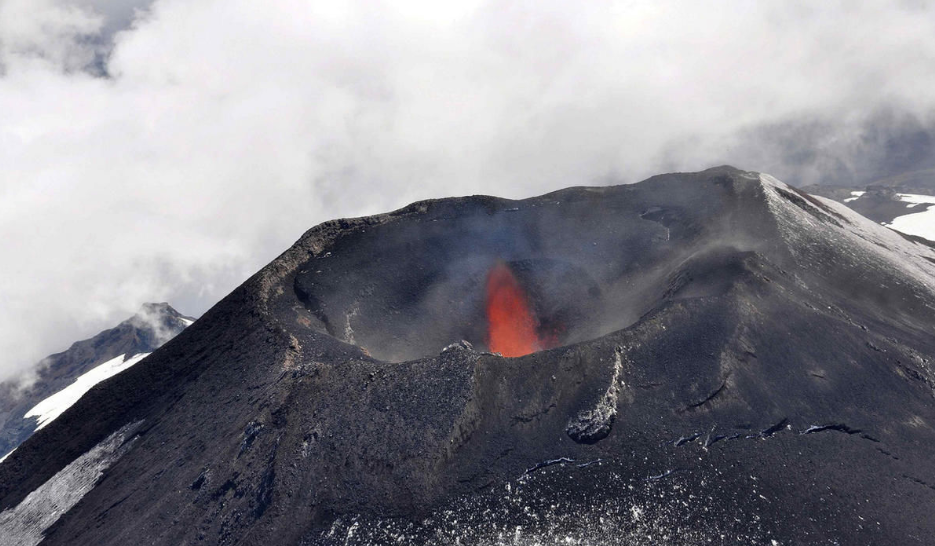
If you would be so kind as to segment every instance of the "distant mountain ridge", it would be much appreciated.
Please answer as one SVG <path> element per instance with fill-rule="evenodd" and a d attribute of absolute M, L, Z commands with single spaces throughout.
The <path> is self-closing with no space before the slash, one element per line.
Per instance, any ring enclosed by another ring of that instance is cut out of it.
<path fill-rule="evenodd" d="M 132 365 L 174 337 L 195 320 L 182 314 L 166 303 L 145 303 L 136 314 L 113 328 L 104 331 L 89 339 L 75 342 L 65 351 L 51 355 L 39 363 L 36 380 L 27 386 L 11 381 L 0 383 L 0 461 L 38 429 L 64 410 L 62 404 L 74 396 L 79 396 L 98 382 Z M 98 370 L 96 374 L 89 373 L 103 364 L 112 362 L 115 367 L 109 370 Z M 33 409 L 52 411 L 43 415 L 28 416 Z M 58 397 L 44 408 L 38 405 L 54 397 Z M 75 387 L 83 377 L 84 385 L 76 391 Z"/>

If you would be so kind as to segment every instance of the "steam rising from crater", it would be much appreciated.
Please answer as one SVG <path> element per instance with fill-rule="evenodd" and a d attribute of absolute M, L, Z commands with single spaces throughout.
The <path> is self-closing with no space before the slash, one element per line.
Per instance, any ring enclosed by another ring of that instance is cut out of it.
<path fill-rule="evenodd" d="M 124 0 L 0 0 L 0 165 L 0 233 L 4 282 L 0 288 L 0 379 L 130 314 L 144 301 L 169 301 L 187 313 L 200 314 L 312 226 L 324 220 L 387 211 L 418 199 L 484 193 L 523 198 L 574 184 L 634 181 L 654 173 L 732 163 L 798 181 L 844 180 L 872 171 L 932 168 L 933 111 L 935 8 L 923 2 L 733 2 L 598 2 L 573 5 L 545 2 L 504 5 L 488 2 L 201 2 Z"/>

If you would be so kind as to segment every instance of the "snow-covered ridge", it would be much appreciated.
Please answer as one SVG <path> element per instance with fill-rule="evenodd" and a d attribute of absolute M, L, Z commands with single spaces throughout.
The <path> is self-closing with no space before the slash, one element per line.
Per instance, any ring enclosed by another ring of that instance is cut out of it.
<path fill-rule="evenodd" d="M 781 234 L 796 259 L 807 264 L 828 259 L 829 244 L 839 252 L 834 252 L 836 259 L 848 261 L 845 265 L 859 269 L 867 268 L 876 270 L 909 282 L 921 291 L 928 292 L 930 299 L 935 293 L 935 250 L 925 245 L 908 240 L 901 235 L 862 216 L 842 203 L 817 196 L 808 196 L 815 200 L 801 199 L 801 206 L 796 205 L 783 195 L 797 192 L 793 188 L 769 175 L 761 173 L 760 178 L 767 197 L 767 203 L 777 221 Z M 812 209 L 813 214 L 801 207 Z"/>
<path fill-rule="evenodd" d="M 144 359 L 149 353 L 140 353 L 125 359 L 126 355 L 122 355 L 101 364 L 77 378 L 72 384 L 42 401 L 26 413 L 25 418 L 38 417 L 37 430 L 41 429 L 58 417 L 81 398 L 87 392 L 97 384 L 129 368 Z"/>

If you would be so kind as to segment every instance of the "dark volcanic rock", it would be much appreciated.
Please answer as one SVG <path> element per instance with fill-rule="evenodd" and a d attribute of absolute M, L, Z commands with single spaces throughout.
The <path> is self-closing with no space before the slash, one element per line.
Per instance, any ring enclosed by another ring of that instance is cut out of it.
<path fill-rule="evenodd" d="M 98 484 L 47 529 L 44 544 L 194 543 L 221 544 L 747 544 L 924 544 L 935 532 L 935 428 L 935 291 L 935 251 L 867 220 L 839 204 L 813 197 L 765 176 L 724 167 L 693 174 L 663 175 L 629 187 L 573 188 L 522 201 L 480 197 L 420 202 L 388 215 L 323 223 L 148 359 L 102 385 L 19 448 L 0 468 L 0 529 L 15 530 L 27 494 L 84 472 L 73 460 L 131 434 L 127 449 L 109 451 Z M 495 263 L 508 263 L 525 286 L 542 323 L 550 325 L 560 347 L 514 359 L 486 353 L 483 281 Z"/>

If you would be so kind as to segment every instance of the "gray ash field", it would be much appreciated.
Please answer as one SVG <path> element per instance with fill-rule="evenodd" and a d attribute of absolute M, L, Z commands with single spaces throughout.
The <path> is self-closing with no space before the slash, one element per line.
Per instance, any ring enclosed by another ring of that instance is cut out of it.
<path fill-rule="evenodd" d="M 0 464 L 0 544 L 478 544 L 676 544 L 933 544 L 935 517 L 935 250 L 920 239 L 906 238 L 832 201 L 813 197 L 765 175 L 723 167 L 698 173 L 662 175 L 628 187 L 573 188 L 521 201 L 474 197 L 420 202 L 390 214 L 321 224 L 145 361 L 99 385 Z M 507 266 L 525 293 L 541 350 L 514 359 L 491 353 L 491 318 L 485 284 L 498 266 Z M 61 508 L 58 519 L 27 516 L 43 498 Z M 86 494 L 61 497 L 62 484 L 93 484 Z"/>

